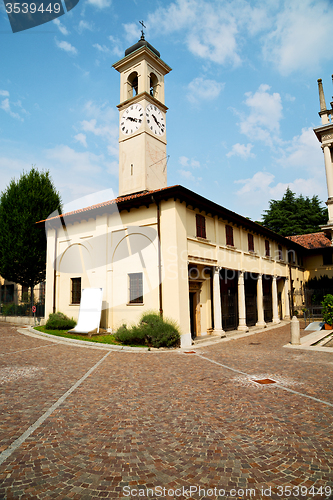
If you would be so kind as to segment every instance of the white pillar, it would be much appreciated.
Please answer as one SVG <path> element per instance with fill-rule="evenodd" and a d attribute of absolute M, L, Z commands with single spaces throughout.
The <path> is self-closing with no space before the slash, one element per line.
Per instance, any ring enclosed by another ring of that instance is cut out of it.
<path fill-rule="evenodd" d="M 325 166 L 327 183 L 328 197 L 329 199 L 333 197 L 333 169 L 331 153 L 330 148 L 333 145 L 329 144 L 322 145 L 323 146 Z M 329 203 L 328 207 L 329 213 L 329 221 L 333 221 L 333 205 Z"/>
<path fill-rule="evenodd" d="M 273 323 L 280 323 L 279 313 L 278 308 L 278 304 L 277 285 L 277 278 L 274 274 L 272 281 L 272 297 L 273 317 Z"/>
<path fill-rule="evenodd" d="M 290 313 L 289 294 L 289 278 L 287 277 L 285 278 L 284 287 L 284 295 L 285 303 L 284 318 L 285 320 L 289 320 L 290 318 Z"/>
<path fill-rule="evenodd" d="M 257 320 L 256 326 L 264 328 L 266 327 L 266 324 L 264 320 L 264 315 L 263 296 L 262 277 L 262 273 L 258 275 L 257 286 L 257 310 L 258 322 Z"/>
<path fill-rule="evenodd" d="M 213 296 L 214 312 L 213 310 L 214 318 L 214 334 L 222 337 L 226 336 L 222 326 L 222 307 L 221 303 L 220 282 L 220 267 L 215 267 L 214 271 L 213 286 Z"/>
<path fill-rule="evenodd" d="M 238 305 L 239 323 L 238 330 L 244 331 L 248 331 L 249 330 L 246 324 L 246 312 L 245 295 L 244 276 L 244 272 L 240 270 L 238 280 Z"/>

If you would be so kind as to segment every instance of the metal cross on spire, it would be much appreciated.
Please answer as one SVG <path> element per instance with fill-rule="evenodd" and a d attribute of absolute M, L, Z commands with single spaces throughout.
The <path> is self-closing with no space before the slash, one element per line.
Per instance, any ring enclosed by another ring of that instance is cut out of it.
<path fill-rule="evenodd" d="M 146 28 L 146 26 L 145 26 L 143 21 L 139 21 L 139 25 L 140 23 L 142 27 L 141 32 L 141 39 L 145 40 L 143 39 L 145 39 L 143 28 Z"/>

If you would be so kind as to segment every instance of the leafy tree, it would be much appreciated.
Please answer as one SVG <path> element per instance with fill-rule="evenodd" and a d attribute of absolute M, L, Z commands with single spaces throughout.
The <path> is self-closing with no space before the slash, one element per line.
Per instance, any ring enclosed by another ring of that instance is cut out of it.
<path fill-rule="evenodd" d="M 302 196 L 296 197 L 294 193 L 288 187 L 282 199 L 283 200 L 271 200 L 269 203 L 270 208 L 264 211 L 262 224 L 273 231 L 284 236 L 288 236 L 311 233 L 320 231 L 320 225 L 326 225 L 328 218 L 328 212 L 326 208 L 321 207 L 321 202 L 316 195 L 311 198 Z"/>
<path fill-rule="evenodd" d="M 31 291 L 31 301 L 33 297 L 33 289 L 36 284 L 45 280 L 46 266 L 46 236 L 44 230 L 35 223 L 46 219 L 53 211 L 58 210 L 61 214 L 61 202 L 60 195 L 55 189 L 48 171 L 40 172 L 33 166 L 28 174 L 24 172 L 17 182 L 13 178 L 6 190 L 1 194 L 0 201 L 0 275 L 7 280 L 29 287 Z"/>

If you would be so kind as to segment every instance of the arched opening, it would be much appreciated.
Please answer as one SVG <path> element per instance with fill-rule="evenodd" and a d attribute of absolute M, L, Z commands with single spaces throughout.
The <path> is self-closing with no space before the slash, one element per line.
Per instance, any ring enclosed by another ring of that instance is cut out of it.
<path fill-rule="evenodd" d="M 129 76 L 127 81 L 128 85 L 128 98 L 130 98 L 136 96 L 138 93 L 138 73 L 136 72 L 132 72 Z"/>
<path fill-rule="evenodd" d="M 150 76 L 150 95 L 154 97 L 156 97 L 157 90 L 158 80 L 157 76 L 153 73 L 151 73 Z"/>

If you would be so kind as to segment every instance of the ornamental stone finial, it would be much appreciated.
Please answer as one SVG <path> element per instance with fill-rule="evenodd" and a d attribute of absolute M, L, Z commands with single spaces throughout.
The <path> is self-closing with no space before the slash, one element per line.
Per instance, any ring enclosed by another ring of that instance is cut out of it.
<path fill-rule="evenodd" d="M 325 111 L 327 110 L 326 105 L 323 88 L 322 81 L 322 79 L 318 79 L 319 101 L 320 99 L 320 111 Z"/>

